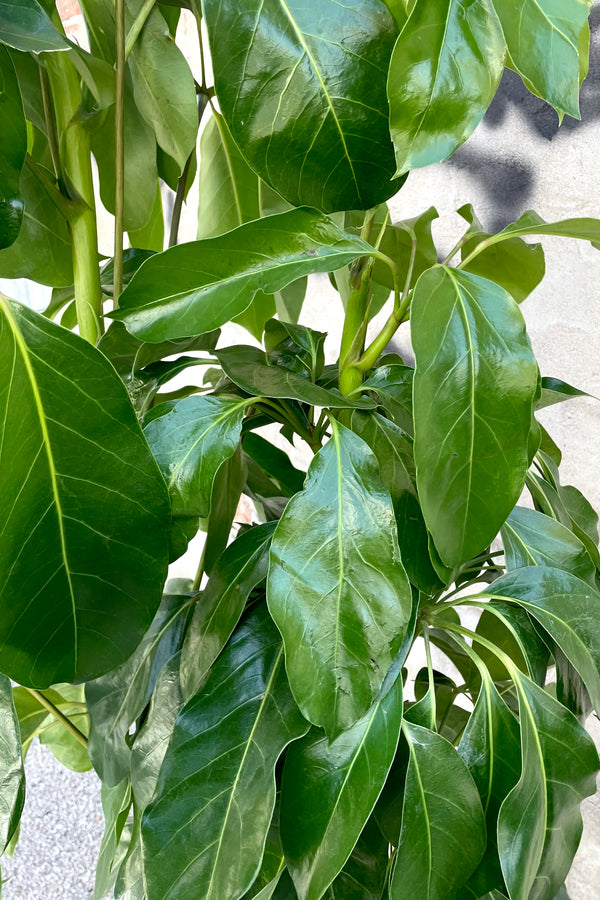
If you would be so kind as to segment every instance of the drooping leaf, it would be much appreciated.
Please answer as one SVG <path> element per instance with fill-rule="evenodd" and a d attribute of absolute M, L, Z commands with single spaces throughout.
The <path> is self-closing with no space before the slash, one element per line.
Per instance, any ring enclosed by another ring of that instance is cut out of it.
<path fill-rule="evenodd" d="M 306 204 L 328 212 L 349 209 L 368 209 L 395 193 L 400 185 L 392 180 L 394 168 L 386 111 L 385 86 L 388 62 L 397 28 L 385 6 L 376 0 L 361 0 L 350 8 L 329 0 L 312 0 L 308 3 L 247 0 L 241 5 L 231 0 L 205 0 L 203 7 L 209 37 L 217 97 L 234 139 L 252 167 L 265 181 L 294 206 Z"/>
<path fill-rule="evenodd" d="M 591 397 L 592 395 L 559 379 L 548 377 L 542 378 L 542 393 L 540 399 L 536 404 L 536 408 L 539 409 L 557 404 L 573 398 L 585 396 Z"/>
<path fill-rule="evenodd" d="M 86 686 L 86 698 L 92 726 L 88 745 L 91 758 L 95 768 L 104 784 L 113 788 L 129 774 L 131 749 L 127 739 L 130 727 L 141 714 L 150 700 L 159 671 L 178 649 L 183 630 L 194 599 L 188 595 L 176 595 L 166 594 L 151 626 L 135 653 L 122 665 L 98 679 L 88 682 Z"/>
<path fill-rule="evenodd" d="M 498 846 L 502 869 L 511 900 L 552 900 L 565 880 L 582 833 L 580 802 L 595 791 L 595 776 L 599 766 L 597 753 L 592 740 L 572 714 L 540 687 L 515 670 L 514 675 L 518 689 L 522 755 L 522 769 L 520 779 L 502 804 L 498 821 Z"/>
<path fill-rule="evenodd" d="M 584 495 L 575 487 L 571 485 L 559 485 L 559 499 L 569 518 L 574 533 L 582 542 L 588 551 L 596 566 L 600 568 L 600 553 L 598 549 L 598 514 Z"/>
<path fill-rule="evenodd" d="M 213 483 L 218 469 L 234 453 L 239 442 L 242 421 L 247 401 L 223 396 L 199 396 L 195 395 L 179 401 L 163 415 L 154 419 L 145 426 L 145 435 L 167 483 L 174 515 L 207 517 L 210 510 Z"/>
<path fill-rule="evenodd" d="M 10 680 L 4 675 L 0 674 L 0 782 L 2 789 L 0 796 L 0 853 L 3 853 L 18 826 L 25 798 L 25 777 L 18 716 L 14 705 Z"/>
<path fill-rule="evenodd" d="M 589 4 L 584 0 L 567 0 L 559 5 L 547 0 L 492 0 L 495 9 L 500 20 L 511 62 L 518 73 L 522 76 L 526 86 L 553 106 L 561 116 L 565 113 L 579 120 L 579 37 L 589 14 Z"/>
<path fill-rule="evenodd" d="M 275 764 L 286 745 L 306 732 L 307 724 L 300 716 L 287 684 L 281 642 L 263 604 L 236 631 L 224 652 L 216 663 L 203 690 L 186 704 L 179 716 L 160 772 L 157 794 L 144 815 L 142 827 L 146 865 L 148 900 L 225 900 L 239 898 L 252 883 L 257 873 L 275 802 Z"/>
<path fill-rule="evenodd" d="M 267 575 L 269 550 L 275 523 L 256 526 L 241 534 L 221 555 L 197 604 L 183 644 L 181 663 L 181 681 L 184 697 L 188 699 L 198 692 L 211 666 L 225 645 L 241 616 L 250 593 Z"/>
<path fill-rule="evenodd" d="M 373 254 L 373 249 L 361 239 L 345 234 L 328 218 L 308 209 L 295 209 L 245 224 L 223 235 L 201 241 L 179 245 L 149 259 L 135 275 L 121 296 L 119 310 L 111 315 L 125 321 L 129 331 L 142 339 L 156 342 L 211 331 L 243 312 L 250 304 L 256 292 L 275 293 L 308 273 L 333 271 L 361 256 Z"/>
<path fill-rule="evenodd" d="M 395 148 L 398 176 L 414 168 L 441 161 L 451 155 L 473 132 L 493 99 L 503 71 L 505 47 L 500 26 L 489 1 L 473 3 L 468 0 L 440 0 L 435 3 L 417 3 L 396 42 L 391 59 L 388 81 L 388 95 L 390 106 L 390 129 Z"/>
<path fill-rule="evenodd" d="M 473 275 L 437 266 L 421 276 L 415 288 L 411 317 L 411 332 L 416 361 L 414 384 L 415 452 L 417 484 L 425 521 L 444 564 L 457 566 L 480 553 L 491 543 L 522 492 L 528 467 L 528 442 L 538 371 L 519 308 L 510 295 L 494 283 Z"/>
<path fill-rule="evenodd" d="M 131 788 L 128 780 L 124 779 L 121 783 L 113 787 L 101 786 L 101 799 L 105 822 L 105 827 L 96 870 L 93 900 L 103 900 L 113 887 L 118 870 L 119 861 L 121 857 L 120 846 L 127 843 L 127 835 L 124 831 L 131 804 Z"/>
<path fill-rule="evenodd" d="M 164 482 L 144 440 L 124 387 L 103 355 L 85 341 L 22 306 L 0 296 L 0 407 L 6 435 L 0 463 L 2 507 L 2 592 L 0 636 L 0 659 L 3 670 L 21 683 L 42 688 L 59 681 L 89 680 L 120 664 L 132 653 L 151 621 L 159 601 L 166 570 L 166 539 L 170 514 Z"/>
<path fill-rule="evenodd" d="M 359 437 L 332 421 L 333 437 L 316 455 L 308 471 L 305 488 L 290 501 L 273 536 L 267 594 L 270 611 L 284 638 L 287 671 L 294 696 L 304 714 L 315 724 L 323 726 L 331 738 L 355 723 L 365 714 L 380 689 L 384 676 L 401 644 L 412 607 L 411 590 L 400 559 L 391 500 L 381 484 L 374 455 Z"/>
<path fill-rule="evenodd" d="M 30 51 L 34 53 L 67 50 L 69 45 L 66 39 L 53 24 L 41 4 L 34 0 L 19 0 L 18 4 L 10 0 L 0 0 L 0 42 L 21 51 Z"/>
<path fill-rule="evenodd" d="M 282 785 L 281 835 L 287 864 L 300 900 L 318 900 L 344 867 L 371 813 L 391 767 L 399 740 L 402 717 L 402 679 L 397 666 L 388 686 L 363 718 L 331 742 L 320 732 L 312 732 L 291 747 L 286 756 Z"/>
<path fill-rule="evenodd" d="M 446 900 L 461 888 L 475 869 L 483 855 L 486 839 L 485 820 L 478 792 L 469 770 L 455 748 L 441 736 L 423 727 L 405 721 L 403 727 L 410 753 L 404 793 L 402 825 L 394 870 L 390 887 L 390 900 L 407 900 L 418 897 L 424 900 Z"/>
<path fill-rule="evenodd" d="M 25 119 L 18 81 L 10 55 L 4 46 L 0 45 L 0 100 L 2 112 L 2 130 L 0 134 L 0 249 L 4 249 L 14 243 L 18 235 L 22 222 L 24 205 L 20 193 L 19 183 L 27 148 L 27 136 Z"/>
<path fill-rule="evenodd" d="M 584 545 L 571 531 L 559 522 L 537 511 L 521 507 L 515 507 L 501 529 L 508 571 L 525 566 L 534 565 L 550 566 L 569 572 L 594 587 L 596 568 Z"/>
<path fill-rule="evenodd" d="M 306 473 L 293 465 L 285 452 L 256 433 L 248 432 L 243 437 L 243 449 L 263 470 L 276 485 L 279 495 L 291 497 L 303 488 Z"/>
<path fill-rule="evenodd" d="M 354 399 L 342 396 L 337 390 L 330 390 L 315 384 L 303 375 L 270 361 L 268 356 L 258 348 L 244 345 L 237 345 L 214 351 L 225 373 L 241 389 L 254 396 L 296 400 L 316 406 L 351 409 L 356 408 L 368 409 L 373 407 L 373 402 L 365 398 Z"/>
<path fill-rule="evenodd" d="M 164 248 L 165 228 L 164 215 L 160 183 L 156 183 L 155 197 L 149 219 L 144 225 L 138 228 L 129 230 L 128 235 L 129 241 L 132 248 L 161 252 Z"/>
<path fill-rule="evenodd" d="M 534 210 L 528 210 L 521 215 L 517 221 L 506 226 L 502 231 L 490 236 L 486 243 L 490 245 L 509 239 L 515 236 L 536 235 L 550 235 L 566 237 L 588 241 L 596 248 L 600 250 L 600 238 L 598 234 L 600 226 L 600 220 L 593 218 L 573 218 L 547 224 Z"/>

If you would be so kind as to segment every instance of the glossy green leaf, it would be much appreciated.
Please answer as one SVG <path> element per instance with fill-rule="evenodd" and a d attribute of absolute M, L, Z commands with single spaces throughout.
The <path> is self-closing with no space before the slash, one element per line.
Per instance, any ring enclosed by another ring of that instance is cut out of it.
<path fill-rule="evenodd" d="M 343 397 L 337 390 L 329 390 L 313 383 L 308 378 L 269 360 L 269 356 L 258 348 L 244 345 L 238 345 L 219 350 L 215 353 L 225 373 L 241 389 L 254 396 L 296 400 L 316 406 L 348 409 L 357 408 L 368 409 L 374 406 L 373 402 L 367 399 Z"/>
<path fill-rule="evenodd" d="M 489 1 L 474 3 L 467 0 L 438 0 L 434 3 L 417 3 L 397 41 L 391 58 L 388 82 L 388 95 L 390 107 L 390 128 L 396 154 L 397 174 L 443 160 L 452 154 L 473 132 L 493 99 L 503 71 L 505 47 L 500 26 Z"/>
<path fill-rule="evenodd" d="M 249 891 L 243 895 L 242 900 L 271 900 L 285 869 L 285 862 L 281 843 L 280 828 L 280 792 L 277 797 L 273 816 L 266 841 L 261 866 L 257 876 Z"/>
<path fill-rule="evenodd" d="M 0 796 L 0 853 L 3 853 L 19 823 L 25 797 L 25 778 L 18 716 L 14 705 L 10 680 L 4 675 L 0 674 L 0 782 L 2 786 L 2 792 Z"/>
<path fill-rule="evenodd" d="M 119 310 L 111 315 L 125 321 L 129 331 L 142 339 L 156 342 L 210 331 L 244 311 L 258 290 L 273 294 L 307 273 L 333 271 L 361 256 L 374 253 L 367 243 L 343 232 L 328 218 L 308 209 L 295 209 L 245 224 L 226 234 L 206 240 L 179 245 L 149 259 L 136 274 L 121 296 Z"/>
<path fill-rule="evenodd" d="M 204 560 L 204 571 L 210 576 L 217 562 L 230 540 L 235 517 L 246 479 L 245 459 L 239 445 L 235 452 L 219 469 L 214 480 L 211 510 L 206 527 L 206 541 L 203 550 Z"/>
<path fill-rule="evenodd" d="M 552 900 L 563 883 L 569 870 L 582 833 L 580 802 L 595 791 L 595 776 L 599 766 L 598 755 L 592 740 L 569 711 L 525 676 L 515 671 L 518 689 L 522 755 L 522 769 L 520 779 L 502 804 L 498 821 L 498 848 L 503 872 L 511 900 Z"/>
<path fill-rule="evenodd" d="M 376 823 L 371 818 L 365 827 L 353 851 L 342 870 L 324 895 L 325 900 L 380 900 L 384 895 L 389 863 L 389 845 L 382 837 Z"/>
<path fill-rule="evenodd" d="M 184 339 L 180 341 L 168 341 L 157 344 L 150 344 L 140 341 L 128 332 L 122 324 L 116 322 L 111 324 L 99 341 L 98 348 L 104 353 L 121 376 L 128 377 L 165 357 L 188 351 L 202 350 L 207 351 L 213 350 L 217 343 L 219 332 L 213 332 Z"/>
<path fill-rule="evenodd" d="M 557 404 L 573 398 L 585 396 L 592 397 L 590 394 L 559 379 L 548 377 L 542 378 L 542 392 L 540 400 L 536 403 L 536 408 L 539 409 Z"/>
<path fill-rule="evenodd" d="M 538 235 L 550 235 L 566 237 L 587 241 L 600 250 L 600 239 L 599 235 L 600 220 L 593 218 L 573 218 L 547 224 L 534 210 L 528 210 L 515 222 L 508 225 L 501 231 L 487 239 L 486 244 L 490 246 L 495 243 L 510 239 L 515 236 Z"/>
<path fill-rule="evenodd" d="M 413 423 L 412 402 L 414 369 L 407 366 L 394 364 L 390 365 L 383 365 L 374 370 L 363 383 L 363 388 L 375 392 L 381 404 L 392 421 L 412 437 L 413 433 Z"/>
<path fill-rule="evenodd" d="M 494 582 L 492 590 L 494 595 L 513 600 L 529 612 L 542 626 L 559 646 L 584 681 L 596 708 L 600 710 L 600 647 L 598 643 L 598 623 L 600 619 L 600 597 L 597 591 L 573 575 L 559 569 L 539 566 L 524 568 L 504 576 Z"/>
<path fill-rule="evenodd" d="M 145 428 L 145 436 L 167 482 L 174 516 L 208 516 L 214 479 L 219 468 L 235 451 L 238 446 L 244 412 L 248 404 L 246 400 L 221 396 L 195 396 L 182 399 L 163 415 L 148 423 Z"/>
<path fill-rule="evenodd" d="M 26 308 L 0 297 L 0 407 L 6 435 L 0 460 L 2 508 L 2 586 L 0 654 L 2 669 L 21 683 L 42 688 L 58 681 L 88 680 L 121 664 L 134 650 L 149 625 L 158 604 L 166 571 L 166 548 L 169 507 L 164 482 L 144 440 L 123 386 L 105 357 L 85 341 Z"/>
<path fill-rule="evenodd" d="M 253 527 L 236 538 L 221 555 L 197 604 L 183 643 L 181 665 L 181 681 L 184 697 L 188 699 L 199 691 L 211 666 L 225 645 L 242 614 L 251 591 L 267 577 L 269 550 L 274 529 L 274 522 Z"/>
<path fill-rule="evenodd" d="M 543 249 L 540 244 L 530 244 L 518 237 L 509 238 L 498 243 L 491 242 L 487 247 L 488 240 L 494 237 L 485 231 L 475 216 L 472 206 L 468 204 L 457 211 L 471 226 L 467 233 L 467 238 L 461 249 L 461 259 L 466 260 L 480 243 L 486 242 L 485 247 L 469 262 L 464 265 L 465 270 L 490 280 L 500 285 L 520 304 L 543 279 L 545 272 L 545 258 Z"/>
<path fill-rule="evenodd" d="M 349 8 L 330 0 L 312 0 L 308 3 L 247 0 L 242 4 L 228 0 L 205 0 L 203 7 L 209 37 L 217 95 L 222 112 L 243 155 L 260 176 L 294 206 L 306 204 L 327 212 L 348 209 L 368 209 L 397 192 L 399 184 L 391 180 L 394 173 L 393 152 L 389 137 L 385 88 L 388 62 L 397 29 L 385 6 L 377 0 L 363 0 Z"/>
<path fill-rule="evenodd" d="M 570 0 L 557 4 L 550 0 L 497 0 L 492 1 L 501 23 L 511 61 L 515 69 L 523 78 L 527 86 L 553 106 L 561 116 L 565 113 L 579 119 L 579 36 L 589 14 L 589 3 L 585 0 Z"/>
<path fill-rule="evenodd" d="M 112 889 L 118 869 L 117 862 L 120 845 L 127 840 L 123 834 L 131 804 L 131 788 L 128 780 L 124 779 L 121 783 L 113 787 L 101 786 L 101 799 L 105 823 L 105 827 L 96 870 L 94 891 L 92 900 L 103 900 Z"/>
<path fill-rule="evenodd" d="M 250 455 L 276 485 L 277 494 L 290 497 L 301 490 L 304 484 L 306 473 L 293 465 L 285 452 L 256 433 L 248 432 L 243 436 L 243 446 L 245 453 Z"/>
<path fill-rule="evenodd" d="M 597 567 L 600 567 L 600 554 L 598 548 L 598 514 L 584 495 L 575 487 L 571 485 L 560 485 L 559 490 L 560 501 L 569 516 L 571 526 L 575 534 L 584 544 Z"/>
<path fill-rule="evenodd" d="M 86 698 L 92 726 L 88 745 L 91 758 L 95 768 L 103 782 L 111 787 L 116 785 L 129 774 L 131 749 L 127 739 L 130 727 L 141 714 L 150 700 L 158 672 L 177 650 L 194 600 L 190 595 L 174 595 L 166 594 L 163 599 L 152 625 L 133 655 L 122 665 L 98 679 L 88 682 L 86 686 Z"/>
<path fill-rule="evenodd" d="M 19 187 L 20 174 L 24 164 L 27 147 L 27 139 L 26 126 L 18 80 L 10 55 L 4 46 L 0 45 L 0 108 L 2 112 L 2 130 L 0 134 L 0 249 L 4 249 L 14 243 L 21 227 L 24 206 Z"/>
<path fill-rule="evenodd" d="M 286 667 L 294 695 L 305 716 L 333 737 L 362 718 L 377 695 L 387 671 L 402 642 L 412 605 L 410 586 L 400 559 L 391 498 L 380 482 L 375 456 L 360 438 L 332 420 L 333 438 L 317 453 L 309 469 L 305 488 L 290 501 L 273 536 L 267 594 L 270 612 L 283 635 L 286 652 Z"/>
<path fill-rule="evenodd" d="M 571 531 L 559 522 L 538 511 L 516 506 L 501 529 L 508 571 L 525 566 L 534 565 L 550 566 L 569 572 L 594 587 L 596 568 L 583 544 Z"/>
<path fill-rule="evenodd" d="M 477 624 L 476 633 L 507 654 L 520 669 L 525 672 L 537 683 L 543 685 L 546 680 L 547 671 L 550 661 L 550 650 L 528 615 L 521 607 L 503 601 L 495 600 L 486 605 Z M 497 656 L 484 645 L 477 645 L 477 651 L 495 682 L 507 682 L 511 676 Z"/>
<path fill-rule="evenodd" d="M 317 900 L 327 894 L 326 890 L 345 865 L 371 813 L 384 784 L 393 761 L 400 735 L 403 708 L 400 666 L 396 666 L 390 681 L 364 717 L 330 743 L 322 733 L 312 732 L 291 747 L 286 756 L 282 785 L 281 832 L 287 866 L 295 885 L 299 900 Z"/>
<path fill-rule="evenodd" d="M 186 704 L 179 716 L 161 771 L 156 796 L 144 815 L 142 827 L 148 900 L 225 900 L 239 898 L 252 883 L 257 873 L 275 802 L 275 764 L 286 745 L 306 732 L 307 724 L 300 715 L 288 687 L 279 637 L 262 604 L 236 631 L 223 654 L 216 663 L 203 690 Z"/>
<path fill-rule="evenodd" d="M 269 361 L 309 377 L 311 381 L 316 381 L 322 373 L 324 366 L 324 346 L 327 335 L 304 326 L 272 319 L 266 324 L 264 341 Z"/>
<path fill-rule="evenodd" d="M 24 203 L 24 210 L 22 224 L 17 238 L 10 246 L 0 251 L 0 277 L 11 279 L 26 277 L 37 282 L 55 287 L 73 284 L 72 249 L 67 223 L 45 191 L 40 188 L 40 184 L 27 164 L 21 172 L 20 193 Z"/>
<path fill-rule="evenodd" d="M 41 4 L 34 0 L 18 0 L 18 4 L 10 0 L 0 0 L 0 42 L 22 51 L 30 51 L 36 53 L 65 50 L 69 48 L 67 40 L 53 24 Z"/>
<path fill-rule="evenodd" d="M 418 897 L 424 900 L 446 900 L 462 887 L 477 866 L 484 852 L 486 837 L 484 814 L 477 789 L 466 764 L 453 746 L 441 736 L 423 727 L 405 722 L 403 728 L 410 751 L 403 805 L 402 827 L 390 889 L 390 900 L 407 900 Z"/>
<path fill-rule="evenodd" d="M 501 287 L 477 276 L 438 266 L 421 276 L 415 289 L 411 317 L 411 333 L 416 362 L 414 385 L 415 453 L 417 484 L 425 521 L 444 564 L 457 566 L 480 553 L 491 543 L 522 492 L 528 467 L 528 440 L 538 376 L 537 366 L 517 303 Z"/>

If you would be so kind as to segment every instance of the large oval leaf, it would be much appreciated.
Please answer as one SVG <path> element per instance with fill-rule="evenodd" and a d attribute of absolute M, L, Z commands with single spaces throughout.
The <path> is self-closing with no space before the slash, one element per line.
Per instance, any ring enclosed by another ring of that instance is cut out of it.
<path fill-rule="evenodd" d="M 492 100 L 500 81 L 504 66 L 505 44 L 499 24 L 489 0 L 436 0 L 436 2 L 417 2 L 395 45 L 390 65 L 388 88 L 390 108 L 390 127 L 396 154 L 397 174 L 443 160 L 452 154 L 471 134 L 479 123 Z"/>
<path fill-rule="evenodd" d="M 309 273 L 333 271 L 362 256 L 374 254 L 373 248 L 359 238 L 346 234 L 328 218 L 308 209 L 295 209 L 243 225 L 221 236 L 180 245 L 154 256 L 140 267 L 121 296 L 119 309 L 112 317 L 124 320 L 129 331 L 142 339 L 155 342 L 211 331 L 243 312 L 249 305 L 258 289 L 271 294 Z"/>
<path fill-rule="evenodd" d="M 18 50 L 29 51 L 36 53 L 69 49 L 69 44 L 66 39 L 53 24 L 40 3 L 35 0 L 21 0 L 17 3 L 12 0 L 0 0 L 0 41 Z"/>
<path fill-rule="evenodd" d="M 19 86 L 13 63 L 7 49 L 0 45 L 0 100 L 2 104 L 2 130 L 0 134 L 0 250 L 10 246 L 16 239 L 20 229 L 23 215 L 23 201 L 20 195 L 19 184 L 20 174 L 25 161 L 27 146 L 27 136 L 25 119 Z"/>
<path fill-rule="evenodd" d="M 344 866 L 356 843 L 383 787 L 394 758 L 400 735 L 403 708 L 402 693 L 402 679 L 397 671 L 396 679 L 386 694 L 377 700 L 366 715 L 350 729 L 331 742 L 321 734 L 312 733 L 292 746 L 286 757 L 282 785 L 281 834 L 287 864 L 300 900 L 318 900 Z"/>
<path fill-rule="evenodd" d="M 2 499 L 0 565 L 3 577 L 0 593 L 0 664 L 5 672 L 23 684 L 42 687 L 61 681 L 89 680 L 121 664 L 136 647 L 150 623 L 159 602 L 167 566 L 167 532 L 170 514 L 165 485 L 141 432 L 124 386 L 104 356 L 82 339 L 33 312 L 0 296 L 0 417 L 5 435 L 0 456 L 0 495 Z"/>
<path fill-rule="evenodd" d="M 412 606 L 410 586 L 401 562 L 390 495 L 382 486 L 375 457 L 363 440 L 332 420 L 333 437 L 316 455 L 309 469 L 305 488 L 289 502 L 273 537 L 267 592 L 269 609 L 284 638 L 287 671 L 294 696 L 305 715 L 333 737 L 357 722 L 367 711 L 383 683 L 384 676 L 401 645 Z"/>
<path fill-rule="evenodd" d="M 275 765 L 286 744 L 304 734 L 308 726 L 300 715 L 286 681 L 281 642 L 263 604 L 237 630 L 201 692 L 189 701 L 180 714 L 160 773 L 156 796 L 144 815 L 142 830 L 146 863 L 147 900 L 237 900 L 252 883 L 257 874 L 275 802 Z"/>
<path fill-rule="evenodd" d="M 333 0 L 242 0 L 204 0 L 203 6 L 209 37 L 218 99 L 234 138 L 255 171 L 294 206 L 306 204 L 328 212 L 350 209 L 367 209 L 395 194 L 400 184 L 391 180 L 394 173 L 393 152 L 389 137 L 386 95 L 386 74 L 397 28 L 384 4 L 376 0 L 360 0 L 348 7 Z"/>
<path fill-rule="evenodd" d="M 425 520 L 443 562 L 452 568 L 477 555 L 491 543 L 521 494 L 528 466 L 528 440 L 538 376 L 537 364 L 527 337 L 523 317 L 515 301 L 501 287 L 481 277 L 438 266 L 423 274 L 416 285 L 411 316 L 411 332 L 416 361 L 414 383 L 415 455 L 418 489 Z"/>
<path fill-rule="evenodd" d="M 25 779 L 19 722 L 14 703 L 10 681 L 5 675 L 0 674 L 0 782 L 2 789 L 0 796 L 0 853 L 3 853 L 18 825 L 25 797 Z"/>

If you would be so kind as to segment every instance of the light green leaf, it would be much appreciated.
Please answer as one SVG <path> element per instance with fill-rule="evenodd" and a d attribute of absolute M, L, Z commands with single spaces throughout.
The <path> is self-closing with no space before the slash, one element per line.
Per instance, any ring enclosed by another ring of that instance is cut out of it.
<path fill-rule="evenodd" d="M 18 826 L 25 798 L 25 777 L 18 716 L 14 705 L 10 680 L 4 675 L 0 674 L 0 782 L 2 786 L 2 792 L 0 796 L 0 854 L 2 854 Z"/>
<path fill-rule="evenodd" d="M 35 0 L 0 0 L 0 42 L 19 50 L 37 53 L 70 49 L 66 39 L 52 23 L 42 6 Z"/>
<path fill-rule="evenodd" d="M 380 689 L 386 673 L 401 644 L 412 607 L 411 589 L 400 559 L 391 498 L 381 485 L 376 459 L 366 444 L 357 436 L 332 420 L 333 437 L 316 455 L 309 470 L 304 490 L 289 501 L 273 537 L 267 595 L 270 611 L 284 638 L 287 670 L 292 690 L 301 710 L 314 724 L 323 726 L 332 738 L 358 721 L 365 714 Z"/>
<path fill-rule="evenodd" d="M 290 0 L 286 3 L 255 0 L 204 0 L 203 9 L 209 37 L 216 89 L 221 110 L 243 155 L 258 175 L 294 206 L 306 204 L 328 212 L 349 209 L 368 209 L 395 193 L 400 185 L 393 178 L 393 152 L 389 138 L 385 84 L 388 62 L 397 28 L 385 5 L 377 0 L 363 0 L 348 7 L 331 0 Z"/>
<path fill-rule="evenodd" d="M 573 218 L 547 224 L 533 209 L 522 214 L 517 221 L 508 225 L 501 231 L 488 237 L 485 242 L 485 248 L 517 236 L 536 235 L 553 235 L 588 241 L 596 248 L 600 250 L 600 220 L 593 218 Z"/>
<path fill-rule="evenodd" d="M 141 432 L 123 384 L 103 355 L 87 342 L 24 307 L 0 296 L 0 416 L 6 433 L 0 461 L 1 530 L 0 569 L 4 574 L 0 595 L 0 666 L 22 684 L 43 688 L 58 681 L 88 680 L 119 665 L 133 652 L 150 623 L 159 601 L 166 570 L 167 529 L 170 516 L 165 485 Z"/>
<path fill-rule="evenodd" d="M 203 690 L 186 704 L 179 716 L 160 773 L 156 796 L 144 814 L 142 827 L 148 900 L 236 900 L 249 888 L 256 877 L 275 804 L 275 764 L 288 743 L 304 734 L 308 726 L 298 712 L 285 677 L 283 653 L 278 634 L 262 604 L 237 630 L 212 670 Z"/>
<path fill-rule="evenodd" d="M 328 218 L 308 209 L 294 209 L 287 212 L 245 224 L 224 235 L 174 247 L 149 259 L 134 276 L 120 298 L 120 308 L 112 317 L 124 320 L 129 331 L 143 339 L 155 342 L 210 331 L 244 311 L 250 304 L 257 290 L 274 293 L 307 273 L 332 271 L 362 256 L 373 254 L 373 249 L 363 241 L 342 231 Z"/>
<path fill-rule="evenodd" d="M 391 59 L 388 80 L 388 96 L 390 107 L 390 128 L 396 154 L 397 174 L 401 175 L 411 169 L 441 161 L 451 155 L 473 132 L 493 99 L 503 71 L 505 46 L 500 27 L 489 0 L 474 3 L 469 0 L 438 0 L 433 3 L 416 3 L 414 9 L 396 42 Z"/>
<path fill-rule="evenodd" d="M 113 787 L 101 786 L 101 799 L 105 822 L 105 827 L 96 870 L 93 900 L 103 900 L 113 887 L 123 849 L 123 845 L 127 843 L 127 833 L 125 829 L 127 819 L 131 805 L 131 788 L 128 780 L 124 779 L 121 783 Z"/>
<path fill-rule="evenodd" d="M 411 317 L 411 332 L 416 361 L 414 384 L 415 452 L 418 491 L 425 521 L 444 564 L 456 567 L 479 553 L 491 543 L 522 492 L 528 467 L 528 441 L 539 372 L 518 306 L 506 291 L 485 278 L 437 266 L 422 275 L 415 288 Z"/>
<path fill-rule="evenodd" d="M 8 247 L 16 241 L 22 222 L 24 205 L 20 193 L 20 175 L 24 164 L 27 147 L 27 137 L 26 124 L 18 81 L 10 55 L 4 46 L 0 45 L 0 102 L 2 106 L 2 130 L 0 134 L 0 250 Z"/>

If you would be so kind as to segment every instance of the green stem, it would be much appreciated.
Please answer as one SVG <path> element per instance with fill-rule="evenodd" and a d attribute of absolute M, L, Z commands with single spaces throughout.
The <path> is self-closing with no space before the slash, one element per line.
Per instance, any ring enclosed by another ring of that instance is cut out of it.
<path fill-rule="evenodd" d="M 126 49 L 125 42 L 125 0 L 115 0 L 115 161 L 115 233 L 114 237 L 113 286 L 114 308 L 117 308 L 123 284 L 123 253 L 125 174 L 124 165 L 124 109 Z M 132 47 L 142 26 L 142 22 L 133 40 Z"/>
<path fill-rule="evenodd" d="M 145 0 L 138 13 L 132 25 L 127 34 L 126 40 L 124 42 L 124 62 L 128 58 L 137 40 L 141 31 L 149 16 L 155 4 L 155 0 Z M 116 0 L 117 8 L 116 16 L 120 16 L 118 7 L 121 0 Z"/>
<path fill-rule="evenodd" d="M 198 566 L 193 584 L 193 591 L 199 591 L 204 573 L 207 543 L 207 537 L 204 542 Z"/>
<path fill-rule="evenodd" d="M 62 713 L 58 708 L 39 691 L 31 688 L 26 688 L 27 691 L 63 725 L 79 743 L 87 749 L 88 743 L 87 737 L 71 722 L 69 718 Z"/>

